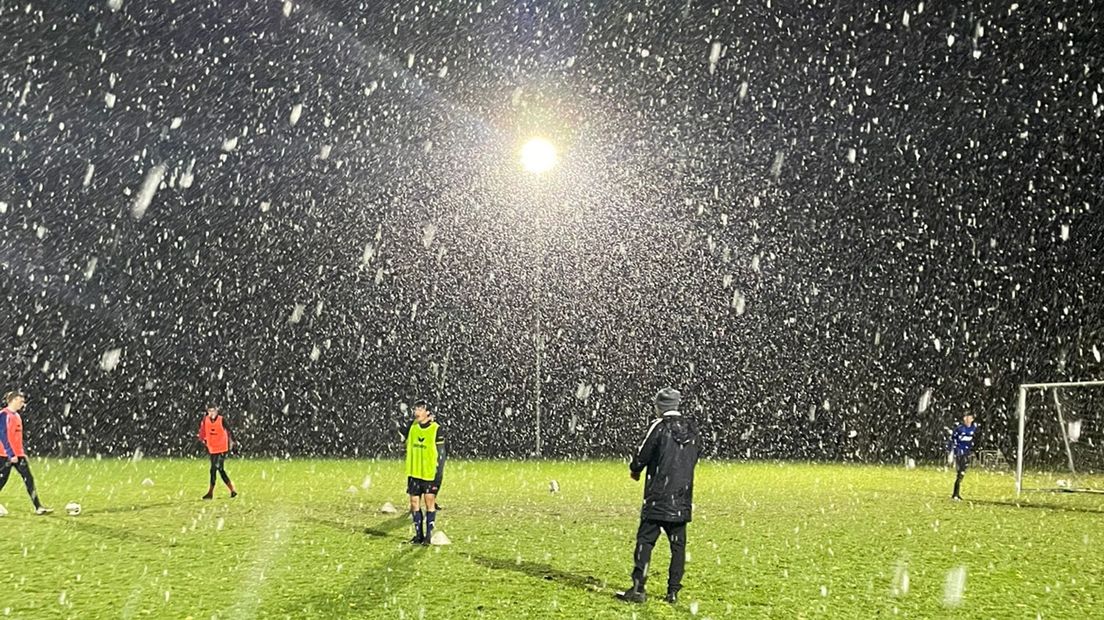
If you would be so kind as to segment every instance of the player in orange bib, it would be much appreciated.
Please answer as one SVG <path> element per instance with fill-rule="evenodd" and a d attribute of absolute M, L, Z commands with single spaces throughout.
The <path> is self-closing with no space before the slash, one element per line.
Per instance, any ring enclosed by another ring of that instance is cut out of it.
<path fill-rule="evenodd" d="M 25 405 L 26 397 L 21 391 L 10 391 L 5 396 L 5 406 L 0 412 L 0 473 L 0 491 L 6 485 L 12 469 L 17 470 L 23 478 L 27 491 L 34 505 L 36 514 L 41 515 L 49 514 L 53 510 L 43 506 L 40 501 L 23 446 L 23 426 L 20 412 Z"/>
<path fill-rule="evenodd" d="M 212 500 L 216 481 L 216 473 L 220 475 L 222 480 L 230 491 L 230 498 L 236 497 L 237 493 L 224 467 L 225 458 L 233 444 L 228 426 L 224 417 L 217 406 L 212 404 L 208 406 L 200 426 L 198 436 L 200 441 L 205 444 L 210 456 L 210 472 L 209 489 L 202 499 L 207 500 Z"/>

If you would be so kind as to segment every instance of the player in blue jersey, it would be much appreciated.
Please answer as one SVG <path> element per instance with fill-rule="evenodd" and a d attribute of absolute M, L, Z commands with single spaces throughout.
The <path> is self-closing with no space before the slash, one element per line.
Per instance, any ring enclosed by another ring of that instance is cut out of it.
<path fill-rule="evenodd" d="M 974 416 L 967 412 L 963 417 L 962 423 L 955 428 L 950 439 L 949 448 L 956 470 L 956 477 L 952 497 L 952 501 L 961 501 L 960 490 L 961 483 L 966 472 L 969 458 L 974 446 L 977 428 L 974 422 Z"/>

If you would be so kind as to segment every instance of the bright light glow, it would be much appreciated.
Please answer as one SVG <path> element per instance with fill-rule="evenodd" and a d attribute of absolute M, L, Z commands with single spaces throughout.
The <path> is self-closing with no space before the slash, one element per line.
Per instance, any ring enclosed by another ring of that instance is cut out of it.
<path fill-rule="evenodd" d="M 534 173 L 542 173 L 552 168 L 557 163 L 557 153 L 555 147 L 548 141 L 542 138 L 533 138 L 526 143 L 522 148 L 521 153 L 521 162 L 524 169 L 529 172 Z"/>

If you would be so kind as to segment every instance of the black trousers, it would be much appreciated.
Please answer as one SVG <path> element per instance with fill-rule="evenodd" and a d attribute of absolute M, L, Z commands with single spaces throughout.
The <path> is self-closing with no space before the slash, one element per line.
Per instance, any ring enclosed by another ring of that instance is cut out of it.
<path fill-rule="evenodd" d="M 12 468 L 16 469 L 22 477 L 29 495 L 35 507 L 38 508 L 40 505 L 33 477 L 31 473 L 27 459 L 24 457 L 19 458 L 15 464 L 12 464 L 9 459 L 5 457 L 0 468 L 0 491 L 4 488 L 9 478 Z"/>
<path fill-rule="evenodd" d="M 956 478 L 952 497 L 959 497 L 961 484 L 968 467 L 969 455 L 955 455 L 954 458 L 956 469 Z"/>
<path fill-rule="evenodd" d="M 224 465 L 226 457 L 226 452 L 215 454 L 210 454 L 210 486 L 214 487 L 216 480 L 216 474 L 220 475 L 224 483 L 229 486 L 231 484 L 230 479 L 225 470 Z"/>
<path fill-rule="evenodd" d="M 652 552 L 661 530 L 665 532 L 669 540 L 671 551 L 671 559 L 668 578 L 668 592 L 678 592 L 681 588 L 681 584 L 685 569 L 687 522 L 667 522 L 641 519 L 637 533 L 632 578 L 634 588 L 642 592 L 646 581 Z"/>

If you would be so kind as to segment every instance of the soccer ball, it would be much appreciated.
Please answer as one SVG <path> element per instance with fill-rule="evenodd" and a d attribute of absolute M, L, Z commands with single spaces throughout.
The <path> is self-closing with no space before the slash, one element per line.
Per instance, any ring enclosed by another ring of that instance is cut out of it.
<path fill-rule="evenodd" d="M 65 509 L 68 515 L 73 516 L 78 516 L 81 512 L 81 505 L 75 502 L 71 502 L 65 505 Z"/>

